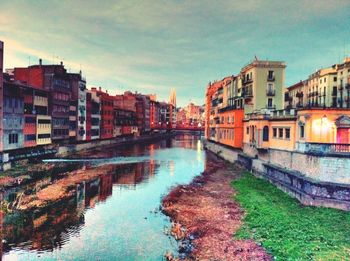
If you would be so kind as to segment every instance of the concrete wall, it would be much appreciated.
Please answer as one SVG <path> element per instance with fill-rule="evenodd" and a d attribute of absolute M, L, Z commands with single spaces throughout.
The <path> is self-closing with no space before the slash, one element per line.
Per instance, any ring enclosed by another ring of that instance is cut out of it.
<path fill-rule="evenodd" d="M 232 163 L 237 161 L 238 159 L 238 155 L 243 151 L 239 150 L 235 150 L 213 142 L 208 142 L 208 141 L 203 144 L 205 144 L 204 147 L 209 150 L 213 152 L 222 158 Z"/>

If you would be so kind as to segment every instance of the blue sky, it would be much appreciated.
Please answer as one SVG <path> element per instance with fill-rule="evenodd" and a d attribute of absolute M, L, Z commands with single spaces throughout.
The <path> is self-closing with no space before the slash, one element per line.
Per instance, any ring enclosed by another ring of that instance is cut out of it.
<path fill-rule="evenodd" d="M 72 72 L 79 71 L 80 65 L 87 79 L 89 86 L 101 86 L 110 90 L 112 94 L 130 90 L 145 93 L 156 93 L 160 100 L 168 100 L 171 88 L 176 88 L 178 105 L 185 105 L 191 100 L 196 103 L 202 104 L 207 83 L 225 76 L 238 73 L 241 67 L 253 59 L 255 54 L 259 59 L 281 60 L 287 62 L 286 77 L 286 85 L 290 85 L 304 78 L 317 69 L 337 63 L 350 54 L 350 0 L 289 1 L 273 0 L 257 1 L 253 0 L 237 1 L 186 1 L 182 0 L 166 1 L 106 1 L 39 1 L 0 0 L 0 40 L 5 41 L 5 68 L 28 65 L 30 59 L 32 65 L 40 57 L 47 63 L 63 61 Z"/>

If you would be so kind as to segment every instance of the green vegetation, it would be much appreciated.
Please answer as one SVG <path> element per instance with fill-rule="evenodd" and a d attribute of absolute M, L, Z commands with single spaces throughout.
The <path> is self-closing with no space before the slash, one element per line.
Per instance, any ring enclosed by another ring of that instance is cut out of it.
<path fill-rule="evenodd" d="M 237 193 L 235 198 L 245 210 L 246 214 L 244 218 L 244 223 L 240 230 L 236 233 L 235 237 L 239 239 L 247 239 L 251 238 L 260 243 L 274 257 L 278 260 L 350 260 L 350 213 L 338 210 L 326 208 L 307 207 L 303 206 L 297 201 L 278 189 L 273 185 L 264 180 L 258 179 L 246 171 L 241 178 L 232 182 L 232 186 L 236 189 Z"/>

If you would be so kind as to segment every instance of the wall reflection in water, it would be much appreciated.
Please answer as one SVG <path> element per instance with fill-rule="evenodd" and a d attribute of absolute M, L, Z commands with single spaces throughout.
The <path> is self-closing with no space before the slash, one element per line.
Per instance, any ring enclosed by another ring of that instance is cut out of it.
<path fill-rule="evenodd" d="M 0 260 L 23 254 L 22 258 L 34 259 L 40 253 L 49 258 L 54 258 L 46 253 L 51 252 L 57 252 L 67 246 L 69 241 L 75 246 L 76 241 L 72 242 L 72 237 L 81 239 L 83 232 L 82 228 L 89 226 L 89 216 L 88 209 L 95 211 L 99 208 L 95 205 L 103 203 L 119 209 L 111 213 L 98 210 L 97 214 L 109 216 L 116 215 L 121 215 L 117 221 L 113 216 L 110 223 L 102 224 L 105 228 L 116 224 L 128 226 L 133 225 L 145 216 L 151 210 L 151 206 L 159 206 L 160 199 L 170 186 L 180 183 L 188 183 L 196 175 L 203 171 L 206 163 L 201 143 L 196 136 L 183 135 L 172 139 L 163 140 L 155 143 L 143 144 L 113 148 L 103 148 L 92 151 L 78 153 L 72 158 L 106 158 L 136 156 L 150 156 L 148 161 L 120 165 L 107 163 L 100 166 L 88 164 L 76 166 L 77 169 L 97 172 L 99 176 L 91 180 L 76 184 L 75 195 L 68 200 L 57 202 L 43 209 L 28 212 L 22 211 L 15 211 L 5 214 L 0 211 Z M 140 256 L 145 256 L 141 252 L 147 248 L 151 248 L 153 257 L 162 256 L 166 249 L 162 250 L 164 246 L 177 248 L 171 243 L 164 243 L 168 239 L 166 235 L 161 235 L 163 227 L 170 222 L 162 217 L 153 217 L 152 222 L 149 218 L 146 224 L 141 224 L 143 230 L 150 229 L 148 237 L 160 237 L 152 239 L 154 246 L 148 242 L 140 243 Z M 47 177 L 25 187 L 6 191 L 1 195 L 8 201 L 19 201 L 22 194 L 34 193 L 42 188 L 63 177 L 57 175 L 53 177 Z M 110 256 L 127 257 L 135 254 L 131 252 L 131 246 L 136 247 L 133 243 L 133 239 L 129 238 L 130 249 L 117 251 L 113 248 L 109 249 Z M 115 244 L 123 244 L 121 235 L 118 229 L 114 227 L 113 236 L 110 240 L 122 240 Z M 126 195 L 134 197 L 125 199 L 127 205 L 131 199 L 134 205 L 139 204 L 134 210 L 122 203 Z M 129 227 L 130 233 L 135 233 L 136 241 L 144 235 L 138 233 L 137 228 Z M 95 242 L 91 239 L 90 249 L 94 249 Z M 58 259 L 67 257 L 64 251 Z M 82 257 L 81 252 L 74 257 Z M 120 201 L 112 203 L 117 197 Z M 88 227 L 88 233 L 93 228 Z M 36 254 L 29 256 L 32 251 Z M 97 259 L 101 257 L 95 253 Z M 136 193 L 123 193 L 127 191 Z"/>
<path fill-rule="evenodd" d="M 16 212 L 5 215 L 0 211 L 0 217 L 1 229 L 0 260 L 3 253 L 9 252 L 12 248 L 23 248 L 29 250 L 39 250 L 37 251 L 50 250 L 62 246 L 72 235 L 77 234 L 84 224 L 84 213 L 86 208 L 94 208 L 98 202 L 102 202 L 112 195 L 112 190 L 114 185 L 118 185 L 130 189 L 134 189 L 140 182 L 145 182 L 150 178 L 155 175 L 157 166 L 155 161 L 146 162 L 122 165 L 109 165 L 102 168 L 107 173 L 101 173 L 101 176 L 91 181 L 78 184 L 76 190 L 76 197 L 64 202 L 59 202 L 39 212 L 35 213 Z M 100 167 L 95 170 L 99 171 Z"/>

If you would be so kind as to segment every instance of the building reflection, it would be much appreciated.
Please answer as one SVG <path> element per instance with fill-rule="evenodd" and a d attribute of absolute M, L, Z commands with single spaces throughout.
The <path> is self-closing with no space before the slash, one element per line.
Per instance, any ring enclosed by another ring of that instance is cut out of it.
<path fill-rule="evenodd" d="M 112 195 L 114 185 L 122 186 L 133 190 L 139 183 L 144 182 L 155 175 L 158 167 L 157 163 L 153 159 L 149 162 L 144 162 L 121 165 L 105 165 L 94 169 L 99 172 L 99 177 L 76 185 L 76 192 L 74 196 L 68 200 L 55 203 L 37 212 L 15 212 L 4 215 L 0 210 L 0 260 L 3 255 L 15 248 L 21 248 L 27 250 L 45 251 L 54 249 L 62 246 L 69 240 L 70 236 L 78 233 L 84 225 L 84 215 L 87 208 L 94 208 L 97 203 L 105 201 Z"/>

